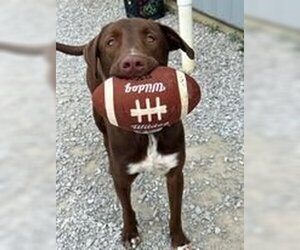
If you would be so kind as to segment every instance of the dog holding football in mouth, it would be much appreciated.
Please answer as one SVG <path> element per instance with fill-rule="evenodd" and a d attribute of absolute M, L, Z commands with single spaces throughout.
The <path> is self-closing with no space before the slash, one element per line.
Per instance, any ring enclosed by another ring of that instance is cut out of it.
<path fill-rule="evenodd" d="M 93 115 L 97 126 L 102 133 L 105 147 L 109 158 L 109 169 L 113 179 L 115 190 L 122 206 L 123 223 L 122 238 L 125 247 L 129 249 L 135 249 L 140 241 L 135 212 L 131 204 L 131 185 L 140 172 L 158 171 L 166 177 L 170 211 L 169 227 L 172 247 L 176 249 L 191 249 L 189 240 L 183 231 L 181 218 L 182 198 L 184 184 L 183 173 L 183 168 L 185 161 L 185 139 L 183 126 L 180 117 L 177 121 L 148 131 L 148 133 L 125 129 L 112 123 L 112 119 L 117 123 L 116 115 L 108 114 L 104 115 L 99 112 L 95 101 L 93 108 Z M 146 86 L 134 87 L 131 82 L 127 82 L 124 88 L 128 93 L 139 92 L 154 94 L 165 88 L 158 82 L 150 86 L 148 76 L 158 68 L 168 64 L 168 55 L 170 51 L 181 49 L 193 60 L 194 52 L 176 32 L 167 26 L 151 20 L 136 18 L 130 19 L 123 19 L 109 24 L 102 28 L 101 32 L 87 44 L 80 46 L 68 45 L 56 42 L 56 50 L 70 55 L 79 56 L 83 55 L 87 64 L 86 78 L 88 87 L 94 99 L 100 85 L 112 79 L 144 79 Z M 113 95 L 105 96 L 106 112 L 111 112 L 116 105 L 111 99 Z M 112 88 L 112 82 L 104 86 L 107 93 L 118 86 L 117 80 Z M 139 115 L 140 122 L 150 117 Z M 142 109 L 141 104 L 137 102 L 139 113 Z M 147 86 L 148 92 L 144 91 Z M 158 114 L 156 118 L 162 116 Z"/>

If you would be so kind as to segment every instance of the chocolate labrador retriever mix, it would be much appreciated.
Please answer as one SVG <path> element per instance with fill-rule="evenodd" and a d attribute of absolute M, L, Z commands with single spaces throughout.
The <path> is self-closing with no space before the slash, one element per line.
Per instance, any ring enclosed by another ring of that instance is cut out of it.
<path fill-rule="evenodd" d="M 182 197 L 184 181 L 182 172 L 185 160 L 185 141 L 182 121 L 153 134 L 141 134 L 125 131 L 108 123 L 106 119 L 97 114 L 94 108 L 93 113 L 97 126 L 103 134 L 104 142 L 109 157 L 110 169 L 116 192 L 123 208 L 123 224 L 122 239 L 125 246 L 130 249 L 135 249 L 140 240 L 137 228 L 136 216 L 131 204 L 131 184 L 140 172 L 160 170 L 166 176 L 170 210 L 170 219 L 169 224 L 172 247 L 176 249 L 190 249 L 188 239 L 183 232 L 181 218 Z M 111 76 L 126 77 L 134 77 L 146 75 L 157 66 L 167 66 L 169 51 L 181 49 L 193 60 L 194 52 L 180 37 L 176 32 L 166 26 L 150 20 L 133 18 L 119 20 L 104 27 L 100 33 L 86 45 L 80 46 L 74 46 L 57 43 L 57 50 L 67 54 L 78 56 L 83 55 L 87 64 L 87 83 L 91 94 L 99 84 Z"/>

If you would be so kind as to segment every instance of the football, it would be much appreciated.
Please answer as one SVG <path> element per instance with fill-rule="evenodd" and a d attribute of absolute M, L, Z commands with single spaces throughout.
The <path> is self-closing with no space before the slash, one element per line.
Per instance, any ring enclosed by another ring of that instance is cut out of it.
<path fill-rule="evenodd" d="M 181 120 L 196 107 L 199 102 L 201 97 L 201 93 L 199 85 L 193 78 L 178 70 L 168 67 L 156 67 L 149 75 L 138 78 L 129 79 L 113 77 L 106 80 L 96 88 L 92 95 L 93 104 L 97 112 L 108 120 L 113 125 L 129 131 L 140 133 L 154 133 Z"/>

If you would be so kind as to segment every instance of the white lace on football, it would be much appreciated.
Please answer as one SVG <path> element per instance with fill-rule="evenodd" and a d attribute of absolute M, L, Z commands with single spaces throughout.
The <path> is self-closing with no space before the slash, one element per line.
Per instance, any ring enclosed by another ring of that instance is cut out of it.
<path fill-rule="evenodd" d="M 148 122 L 152 122 L 152 117 L 153 115 L 157 115 L 157 118 L 159 121 L 162 120 L 162 114 L 166 114 L 167 112 L 167 106 L 165 105 L 161 105 L 160 102 L 160 98 L 158 97 L 156 97 L 155 102 L 156 107 L 151 107 L 150 100 L 149 98 L 145 98 L 146 108 L 141 108 L 140 102 L 138 99 L 134 101 L 136 106 L 135 109 L 130 109 L 130 115 L 133 117 L 137 117 L 138 121 L 138 123 L 142 123 L 142 118 L 143 116 L 147 116 Z"/>

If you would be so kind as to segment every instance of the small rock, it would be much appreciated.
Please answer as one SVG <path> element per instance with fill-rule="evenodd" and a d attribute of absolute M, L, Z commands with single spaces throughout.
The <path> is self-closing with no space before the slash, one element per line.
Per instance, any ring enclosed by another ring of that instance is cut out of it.
<path fill-rule="evenodd" d="M 198 205 L 195 210 L 196 214 L 198 215 L 202 214 L 200 213 L 202 212 L 200 207 Z"/>
<path fill-rule="evenodd" d="M 218 234 L 216 235 L 220 234 L 221 230 L 219 227 L 215 227 L 215 231 L 214 229 L 215 234 Z"/>

